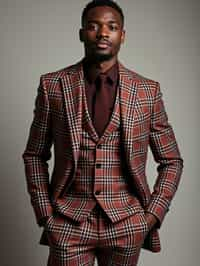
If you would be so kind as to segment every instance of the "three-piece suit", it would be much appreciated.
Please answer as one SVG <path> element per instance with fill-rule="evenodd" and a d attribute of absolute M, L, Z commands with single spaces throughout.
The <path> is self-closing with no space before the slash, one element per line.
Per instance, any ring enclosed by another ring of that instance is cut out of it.
<path fill-rule="evenodd" d="M 34 116 L 27 145 L 23 154 L 28 188 L 38 225 L 43 217 L 49 216 L 39 243 L 50 246 L 52 256 L 49 260 L 49 265 L 65 265 L 65 258 L 68 245 L 75 247 L 79 242 L 86 246 L 110 246 L 132 246 L 136 248 L 140 244 L 143 248 L 156 252 L 160 252 L 160 243 L 158 231 L 168 210 L 179 183 L 183 165 L 172 127 L 168 122 L 162 98 L 159 83 L 144 77 L 126 68 L 119 62 L 119 81 L 114 106 L 110 120 L 102 135 L 98 136 L 88 111 L 85 90 L 84 74 L 82 61 L 76 64 L 55 72 L 44 74 L 41 78 L 35 105 Z M 149 187 L 145 171 L 149 146 L 153 154 L 155 160 L 158 164 L 158 174 L 152 194 Z M 149 233 L 144 213 L 149 212 L 157 217 L 158 223 Z M 53 143 L 54 153 L 54 166 L 50 181 L 47 161 L 51 158 L 51 149 Z M 89 257 L 85 255 L 83 264 L 79 261 L 79 265 L 89 265 Z M 95 219 L 101 212 L 101 218 L 97 224 Z M 145 241 L 140 243 L 140 238 Z M 68 265 L 77 265 L 72 263 Z"/>

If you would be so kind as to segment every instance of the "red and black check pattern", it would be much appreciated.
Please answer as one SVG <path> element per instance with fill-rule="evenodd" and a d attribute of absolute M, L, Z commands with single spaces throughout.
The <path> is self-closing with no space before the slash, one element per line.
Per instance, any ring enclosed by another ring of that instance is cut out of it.
<path fill-rule="evenodd" d="M 114 108 L 110 121 L 100 139 L 93 125 L 87 106 L 86 96 L 83 91 L 83 118 L 80 142 L 80 149 L 78 163 L 76 173 L 76 177 L 68 190 L 63 195 L 62 199 L 58 199 L 56 205 L 56 210 L 76 221 L 83 221 L 88 215 L 97 202 L 102 208 L 113 223 L 119 221 L 140 211 L 141 211 L 141 205 L 136 197 L 134 193 L 134 184 L 131 185 L 131 181 L 124 168 L 123 161 L 123 157 L 121 149 L 120 130 L 119 95 L 119 88 L 117 92 Z"/>
<path fill-rule="evenodd" d="M 23 155 L 25 166 L 27 182 L 32 204 L 35 212 L 38 224 L 41 218 L 52 215 L 55 202 L 63 196 L 69 186 L 74 180 L 78 164 L 82 126 L 83 108 L 82 102 L 83 96 L 84 80 L 82 62 L 56 72 L 46 74 L 41 77 L 35 109 L 34 116 L 26 149 Z M 183 161 L 179 152 L 173 131 L 168 121 L 161 95 L 159 83 L 142 77 L 119 64 L 119 75 L 120 79 L 119 84 L 120 88 L 119 92 L 121 137 L 121 146 L 124 152 L 124 160 L 138 197 L 143 208 L 158 217 L 160 227 L 162 222 L 177 189 L 182 171 Z M 150 192 L 146 177 L 145 169 L 147 156 L 147 152 L 149 145 L 156 161 L 159 165 L 158 170 L 158 176 L 155 184 L 153 193 Z M 160 251 L 160 245 L 157 229 L 151 231 L 145 243 L 145 247 L 153 251 Z M 47 161 L 51 157 L 50 149 L 54 143 L 55 165 L 50 184 Z"/>
<path fill-rule="evenodd" d="M 143 242 L 148 232 L 148 228 L 143 211 L 131 216 L 124 220 L 113 224 L 109 222 L 107 218 L 101 209 L 97 207 L 92 210 L 87 219 L 80 223 L 75 223 L 71 220 L 56 214 L 50 217 L 47 222 L 45 229 L 50 247 L 50 252 L 48 262 L 48 266 L 69 266 L 94 265 L 94 259 L 97 258 L 98 264 L 100 266 L 106 266 L 110 265 L 121 266 L 136 266 Z"/>

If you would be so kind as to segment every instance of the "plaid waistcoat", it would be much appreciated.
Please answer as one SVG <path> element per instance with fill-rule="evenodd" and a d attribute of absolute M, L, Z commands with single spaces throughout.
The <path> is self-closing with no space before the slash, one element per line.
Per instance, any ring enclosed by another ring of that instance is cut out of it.
<path fill-rule="evenodd" d="M 96 204 L 99 204 L 112 222 L 117 222 L 141 210 L 142 207 L 134 193 L 133 186 L 129 185 L 130 180 L 123 164 L 120 136 L 120 117 L 119 94 L 119 88 L 117 92 L 113 112 L 110 121 L 101 137 L 99 137 L 94 127 L 88 111 L 85 91 L 83 87 L 83 96 L 82 101 L 83 105 L 82 126 L 82 130 L 80 140 L 80 150 L 77 168 L 74 181 L 63 196 L 61 201 L 56 206 L 58 211 L 74 220 L 79 222 L 85 219 Z"/>

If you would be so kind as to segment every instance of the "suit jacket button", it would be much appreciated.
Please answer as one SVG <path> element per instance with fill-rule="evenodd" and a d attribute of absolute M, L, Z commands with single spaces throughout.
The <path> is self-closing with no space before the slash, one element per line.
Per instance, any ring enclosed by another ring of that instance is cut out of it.
<path fill-rule="evenodd" d="M 100 190 L 96 190 L 98 191 L 95 191 L 95 195 L 100 195 L 101 191 Z"/>
<path fill-rule="evenodd" d="M 97 147 L 97 149 L 102 149 L 102 145 L 100 144 L 98 144 Z"/>

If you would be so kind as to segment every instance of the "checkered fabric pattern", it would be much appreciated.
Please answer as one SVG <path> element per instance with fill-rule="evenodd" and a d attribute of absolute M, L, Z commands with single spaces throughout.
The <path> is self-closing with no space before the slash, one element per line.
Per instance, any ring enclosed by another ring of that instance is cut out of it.
<path fill-rule="evenodd" d="M 94 259 L 97 258 L 98 264 L 100 266 L 106 266 L 110 265 L 117 266 L 136 266 L 139 256 L 142 244 L 148 231 L 148 228 L 143 211 L 137 213 L 121 221 L 115 223 L 111 223 L 101 208 L 97 206 L 92 210 L 87 219 L 79 223 L 75 223 L 72 220 L 58 214 L 50 216 L 45 227 L 45 231 L 50 245 L 48 262 L 48 266 L 94 266 Z"/>
<path fill-rule="evenodd" d="M 23 155 L 25 166 L 27 184 L 37 221 L 39 225 L 43 217 L 52 215 L 54 207 L 63 196 L 76 178 L 80 149 L 82 127 L 83 107 L 82 101 L 83 97 L 84 79 L 82 61 L 77 64 L 55 72 L 46 74 L 41 76 L 40 84 L 38 91 L 34 113 L 34 117 L 27 145 Z M 144 210 L 152 213 L 158 218 L 160 227 L 167 212 L 177 189 L 180 180 L 183 164 L 172 128 L 169 124 L 162 99 L 159 83 L 145 78 L 119 64 L 119 97 L 121 132 L 121 144 L 124 154 L 124 163 L 131 179 L 141 205 Z M 156 161 L 159 165 L 158 170 L 158 174 L 152 194 L 148 185 L 145 170 L 148 146 L 150 147 Z M 155 252 L 160 251 L 160 243 L 157 229 L 156 228 L 147 235 L 143 247 Z M 48 160 L 51 156 L 50 148 L 54 143 L 55 165 L 49 184 Z"/>
<path fill-rule="evenodd" d="M 134 186 L 125 170 L 125 166 L 123 163 L 123 155 L 121 150 L 120 127 L 120 119 L 119 90 L 118 88 L 114 108 L 110 121 L 101 137 L 99 137 L 94 127 L 87 108 L 87 102 L 86 95 L 83 90 L 83 109 L 82 128 L 80 142 L 80 150 L 78 163 L 76 173 L 76 177 L 70 187 L 56 203 L 56 210 L 76 221 L 81 221 L 85 219 L 91 210 L 96 204 L 98 202 L 113 223 L 114 222 L 119 221 L 141 210 L 141 205 L 134 194 Z"/>

